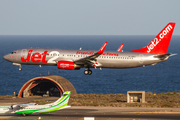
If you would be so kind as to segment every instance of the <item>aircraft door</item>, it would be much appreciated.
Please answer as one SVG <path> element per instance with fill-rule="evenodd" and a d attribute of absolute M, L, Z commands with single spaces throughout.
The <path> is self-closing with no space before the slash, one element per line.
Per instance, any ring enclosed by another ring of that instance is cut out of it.
<path fill-rule="evenodd" d="M 21 53 L 21 57 L 24 57 L 26 59 L 28 51 L 27 53 L 27 49 L 22 49 Z"/>

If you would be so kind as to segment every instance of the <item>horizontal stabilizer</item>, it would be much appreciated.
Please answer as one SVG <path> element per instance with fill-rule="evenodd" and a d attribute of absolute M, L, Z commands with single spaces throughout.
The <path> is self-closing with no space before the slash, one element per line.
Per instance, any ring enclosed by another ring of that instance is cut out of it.
<path fill-rule="evenodd" d="M 172 53 L 167 53 L 169 54 L 157 55 L 153 57 L 156 58 L 160 58 L 158 59 L 163 60 L 168 59 L 171 54 Z"/>

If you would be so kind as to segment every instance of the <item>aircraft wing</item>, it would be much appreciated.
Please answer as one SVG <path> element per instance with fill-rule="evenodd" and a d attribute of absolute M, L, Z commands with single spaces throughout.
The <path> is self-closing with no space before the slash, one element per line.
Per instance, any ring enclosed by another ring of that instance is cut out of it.
<path fill-rule="evenodd" d="M 79 59 L 74 61 L 74 63 L 79 64 L 86 64 L 91 66 L 95 64 L 96 60 L 96 58 L 102 54 L 103 54 L 104 51 L 107 44 L 107 40 L 100 49 L 99 51 L 92 55 L 88 56 L 84 58 Z"/>
<path fill-rule="evenodd" d="M 18 104 L 18 106 L 23 107 L 31 106 L 32 105 L 36 105 L 36 103 L 29 103 L 25 104 Z"/>

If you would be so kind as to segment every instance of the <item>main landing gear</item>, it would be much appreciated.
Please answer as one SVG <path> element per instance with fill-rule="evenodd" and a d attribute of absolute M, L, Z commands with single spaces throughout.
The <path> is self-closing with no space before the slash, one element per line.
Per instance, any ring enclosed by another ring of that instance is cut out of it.
<path fill-rule="evenodd" d="M 87 68 L 85 68 L 84 74 L 87 75 L 91 75 L 92 73 L 92 69 L 91 71 L 88 67 L 88 71 Z"/>

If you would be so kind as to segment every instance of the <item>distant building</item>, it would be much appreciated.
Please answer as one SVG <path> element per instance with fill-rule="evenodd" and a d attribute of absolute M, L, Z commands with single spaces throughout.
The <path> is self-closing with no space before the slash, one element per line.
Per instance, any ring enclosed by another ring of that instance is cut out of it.
<path fill-rule="evenodd" d="M 138 102 L 145 103 L 145 91 L 127 91 L 127 103 L 131 103 Z"/>

